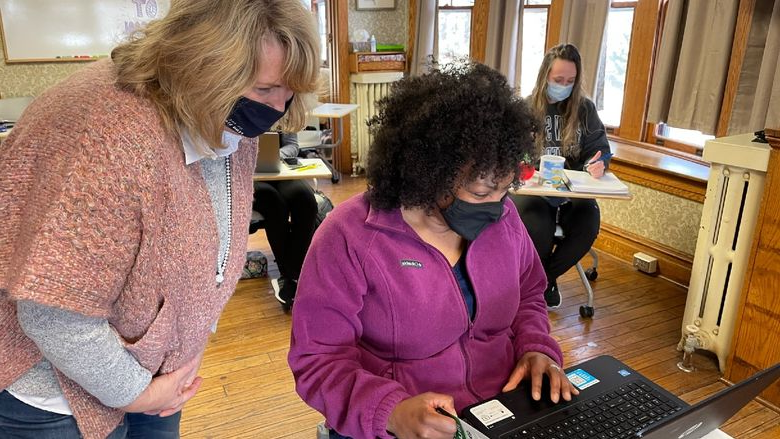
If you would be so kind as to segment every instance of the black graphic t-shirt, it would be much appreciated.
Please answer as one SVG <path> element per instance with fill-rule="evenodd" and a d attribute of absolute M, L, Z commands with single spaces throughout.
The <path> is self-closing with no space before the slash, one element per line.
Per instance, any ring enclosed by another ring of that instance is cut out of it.
<path fill-rule="evenodd" d="M 585 162 L 595 155 L 598 151 L 602 151 L 602 156 L 610 152 L 610 148 L 606 135 L 606 131 L 603 124 L 599 118 L 594 103 L 585 97 L 581 106 L 579 115 L 580 123 L 576 135 L 576 143 L 574 147 L 566 157 L 566 169 L 583 170 Z M 542 154 L 563 156 L 562 141 L 563 137 L 564 121 L 561 112 L 561 102 L 547 105 L 547 113 L 545 117 L 543 133 L 545 144 Z"/>
<path fill-rule="evenodd" d="M 541 154 L 562 156 L 566 157 L 565 168 L 575 170 L 584 170 L 584 164 L 600 150 L 604 157 L 610 150 L 605 128 L 598 115 L 594 104 L 590 99 L 584 98 L 579 113 L 580 122 L 575 138 L 576 142 L 574 147 L 569 149 L 569 154 L 564 156 L 562 145 L 564 122 L 561 110 L 563 105 L 567 100 L 558 103 L 548 104 L 544 124 L 544 147 Z M 568 201 L 568 198 L 556 197 L 544 197 L 550 205 L 556 207 Z M 606 167 L 609 163 L 609 158 L 605 162 Z"/>

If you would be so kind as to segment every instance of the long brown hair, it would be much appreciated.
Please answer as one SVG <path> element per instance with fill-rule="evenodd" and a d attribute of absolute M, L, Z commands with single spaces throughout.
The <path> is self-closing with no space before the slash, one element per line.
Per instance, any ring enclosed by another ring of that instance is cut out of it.
<path fill-rule="evenodd" d="M 263 44 L 270 39 L 277 40 L 285 52 L 282 80 L 296 94 L 281 125 L 284 130 L 297 131 L 305 125 L 304 94 L 317 91 L 319 75 L 319 40 L 313 16 L 298 0 L 172 0 L 170 11 L 164 18 L 151 22 L 130 40 L 114 49 L 111 55 L 117 70 L 119 85 L 149 99 L 155 104 L 166 127 L 178 136 L 183 128 L 208 144 L 197 147 L 221 147 L 225 120 L 240 96 L 253 85 L 263 65 Z"/>
<path fill-rule="evenodd" d="M 548 102 L 547 94 L 548 78 L 553 63 L 557 58 L 573 62 L 576 67 L 576 75 L 571 95 L 569 98 L 557 104 L 561 107 L 561 112 L 564 122 L 561 144 L 563 156 L 578 155 L 577 147 L 577 133 L 580 123 L 580 110 L 585 93 L 582 83 L 582 67 L 581 58 L 577 47 L 572 44 L 560 44 L 551 48 L 544 56 L 533 91 L 529 99 L 532 107 L 538 118 L 543 121 L 547 112 Z M 536 139 L 537 148 L 540 152 L 544 146 L 544 136 L 538 135 Z"/>

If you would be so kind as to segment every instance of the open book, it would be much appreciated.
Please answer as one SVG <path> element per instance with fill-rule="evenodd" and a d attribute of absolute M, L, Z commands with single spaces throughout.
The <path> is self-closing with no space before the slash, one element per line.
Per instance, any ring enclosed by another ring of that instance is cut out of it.
<path fill-rule="evenodd" d="M 612 173 L 606 172 L 601 178 L 597 179 L 591 176 L 587 172 L 570 170 L 564 170 L 567 179 L 566 184 L 570 191 L 575 192 L 601 194 L 629 195 L 629 188 L 623 183 Z"/>

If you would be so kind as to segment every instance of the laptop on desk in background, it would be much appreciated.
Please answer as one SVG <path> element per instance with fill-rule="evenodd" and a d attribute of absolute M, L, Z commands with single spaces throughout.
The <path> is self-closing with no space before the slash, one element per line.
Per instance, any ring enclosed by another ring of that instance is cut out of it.
<path fill-rule="evenodd" d="M 530 395 L 530 383 L 524 383 L 517 389 L 465 408 L 461 418 L 491 439 L 611 439 L 615 438 L 680 439 L 700 439 L 716 429 L 780 377 L 780 364 L 773 366 L 698 403 L 691 406 L 613 357 L 600 356 L 565 370 L 569 380 L 580 390 L 580 394 L 568 402 L 562 401 L 554 405 L 549 399 L 549 381 L 545 379 L 541 401 L 533 401 Z"/>
<path fill-rule="evenodd" d="M 281 164 L 280 157 L 281 137 L 278 132 L 266 132 L 259 136 L 258 141 L 257 156 L 255 173 L 279 173 Z"/>

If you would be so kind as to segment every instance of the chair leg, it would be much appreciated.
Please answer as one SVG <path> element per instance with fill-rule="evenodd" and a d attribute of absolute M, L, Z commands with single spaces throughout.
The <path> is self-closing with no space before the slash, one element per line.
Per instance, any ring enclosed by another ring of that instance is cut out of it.
<path fill-rule="evenodd" d="M 589 250 L 589 254 L 592 258 L 593 261 L 591 266 L 594 270 L 597 269 L 598 265 L 598 255 L 596 251 L 592 248 L 590 249 Z"/>
<path fill-rule="evenodd" d="M 585 271 L 582 267 L 581 263 L 578 262 L 575 266 L 582 282 L 587 292 L 588 296 L 588 300 L 587 305 L 580 306 L 580 315 L 584 318 L 591 318 L 594 314 L 594 294 L 591 286 Z"/>

